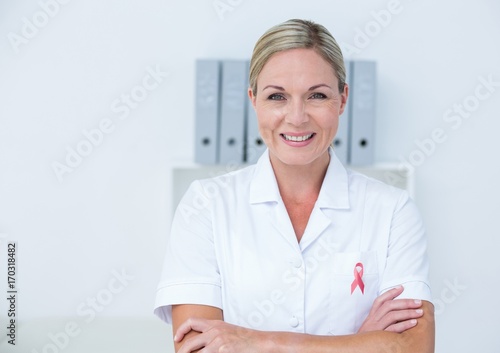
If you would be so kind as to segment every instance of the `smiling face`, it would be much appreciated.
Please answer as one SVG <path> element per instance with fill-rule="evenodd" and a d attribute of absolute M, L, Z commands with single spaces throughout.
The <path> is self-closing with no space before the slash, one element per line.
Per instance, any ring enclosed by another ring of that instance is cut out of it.
<path fill-rule="evenodd" d="M 249 96 L 256 111 L 260 133 L 269 150 L 271 161 L 274 165 L 281 164 L 303 166 L 328 161 L 328 149 L 337 131 L 339 118 L 344 110 L 347 99 L 348 89 L 347 84 L 343 92 L 339 92 L 338 81 L 333 68 L 314 49 L 291 49 L 274 54 L 263 67 L 257 79 L 257 92 L 255 96 L 250 88 Z"/>

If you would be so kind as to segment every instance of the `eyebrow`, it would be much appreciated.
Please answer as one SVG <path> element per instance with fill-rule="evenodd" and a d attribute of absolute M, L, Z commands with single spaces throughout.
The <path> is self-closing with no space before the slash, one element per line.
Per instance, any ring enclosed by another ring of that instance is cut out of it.
<path fill-rule="evenodd" d="M 331 89 L 331 87 L 326 84 L 322 83 L 310 87 L 308 90 L 308 91 L 312 91 L 318 89 L 316 88 L 325 87 Z M 275 89 L 282 91 L 286 91 L 285 90 L 283 87 L 275 85 L 266 85 L 268 86 L 264 87 L 262 91 L 263 91 L 270 88 Z"/>

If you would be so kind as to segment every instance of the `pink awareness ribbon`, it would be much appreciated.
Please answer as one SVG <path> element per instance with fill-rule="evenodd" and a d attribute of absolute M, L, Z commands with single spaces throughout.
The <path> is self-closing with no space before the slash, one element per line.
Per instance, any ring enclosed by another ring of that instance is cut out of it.
<path fill-rule="evenodd" d="M 362 280 L 363 272 L 363 264 L 361 263 L 357 263 L 354 267 L 354 280 L 351 285 L 351 296 L 357 286 L 358 287 L 359 287 L 363 295 L 364 293 L 364 284 Z"/>

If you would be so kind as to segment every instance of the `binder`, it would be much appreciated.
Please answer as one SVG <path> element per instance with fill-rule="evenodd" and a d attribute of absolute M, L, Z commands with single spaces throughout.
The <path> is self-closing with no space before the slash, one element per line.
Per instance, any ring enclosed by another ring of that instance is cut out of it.
<path fill-rule="evenodd" d="M 349 157 L 351 165 L 368 165 L 373 163 L 374 159 L 374 125 L 375 119 L 376 79 L 376 63 L 373 61 L 353 61 L 351 64 L 352 86 L 352 95 L 350 137 L 350 146 Z"/>
<path fill-rule="evenodd" d="M 258 129 L 258 123 L 256 114 L 251 101 L 247 98 L 247 111 L 246 140 L 246 162 L 250 164 L 256 163 L 259 158 L 263 153 L 265 151 L 266 147 Z"/>
<path fill-rule="evenodd" d="M 347 103 L 343 113 L 339 118 L 339 123 L 337 132 L 333 141 L 333 147 L 336 155 L 341 162 L 345 165 L 349 163 L 348 153 L 349 151 L 349 138 L 350 116 L 350 108 L 352 100 L 351 71 L 351 61 L 345 61 L 346 78 L 346 82 L 349 88 L 349 95 Z"/>
<path fill-rule="evenodd" d="M 219 155 L 219 163 L 226 164 L 239 164 L 245 161 L 244 154 L 245 130 L 246 120 L 245 122 L 246 111 L 248 80 L 248 61 L 240 60 L 224 60 L 222 63 L 222 91 L 221 95 L 222 99 L 221 105 L 220 128 Z"/>
<path fill-rule="evenodd" d="M 220 94 L 220 73 L 221 75 L 220 62 L 217 60 L 196 60 L 196 72 L 195 127 L 195 162 L 202 164 L 214 164 L 218 163 L 218 138 L 219 116 Z"/>

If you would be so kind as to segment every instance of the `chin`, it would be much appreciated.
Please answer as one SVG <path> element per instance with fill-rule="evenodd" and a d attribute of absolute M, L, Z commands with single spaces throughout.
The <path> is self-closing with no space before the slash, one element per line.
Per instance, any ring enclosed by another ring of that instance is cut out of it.
<path fill-rule="evenodd" d="M 293 150 L 280 153 L 273 153 L 274 155 L 281 163 L 292 166 L 305 166 L 309 165 L 313 163 L 321 157 L 325 153 L 319 153 L 295 151 L 297 152 L 295 154 Z"/>

